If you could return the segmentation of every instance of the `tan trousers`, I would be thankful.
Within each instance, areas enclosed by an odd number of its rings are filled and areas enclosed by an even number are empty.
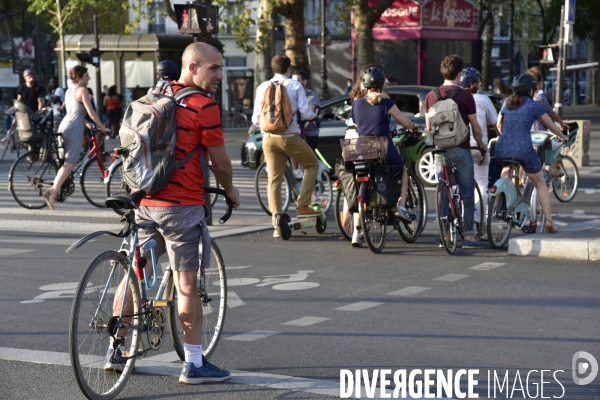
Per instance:
[[[318,171],[318,161],[316,155],[304,140],[298,134],[273,135],[269,134],[265,134],[263,138],[263,150],[265,157],[269,179],[268,184],[268,193],[269,209],[272,214],[272,220],[274,227],[276,222],[276,214],[282,211],[282,200],[281,195],[282,181],[285,171],[287,159],[290,157],[294,158],[304,169],[304,176],[297,201],[297,207],[309,206],[311,201],[311,197],[315,187]]]

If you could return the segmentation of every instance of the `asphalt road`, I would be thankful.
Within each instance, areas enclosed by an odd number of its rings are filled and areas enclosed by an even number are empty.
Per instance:
[[[423,235],[415,244],[403,244],[396,233],[391,233],[383,254],[373,255],[367,248],[355,249],[339,238],[331,212],[326,232],[321,236],[309,228],[305,234],[296,231],[288,242],[272,239],[270,230],[217,239],[226,263],[230,300],[223,337],[211,362],[235,371],[230,382],[197,386],[178,385],[179,362],[170,362],[155,370],[143,367],[143,358],[120,398],[164,399],[177,398],[252,399],[339,397],[340,371],[389,369],[394,371],[478,369],[476,391],[480,398],[488,398],[488,371],[498,398],[533,398],[544,382],[543,398],[600,399],[600,376],[586,386],[575,385],[572,378],[572,358],[576,352],[585,351],[600,359],[598,263],[510,257],[505,250],[459,250],[454,258],[438,247],[436,225],[431,217]],[[75,224],[117,222],[110,212],[92,208],[78,192],[61,206],[66,211],[61,218],[48,212],[28,214],[16,205],[7,190],[0,192],[0,294],[0,397],[8,399],[82,399],[68,362],[68,326],[73,289],[87,263],[99,252],[119,246],[115,238],[101,237],[73,254],[64,254],[64,249],[83,234],[67,230]],[[581,175],[581,190],[570,205],[552,201],[555,220],[564,225],[599,218],[600,163],[596,162]],[[262,216],[253,197],[252,172],[235,166],[236,183],[242,190],[242,208],[238,215]],[[242,131],[227,134],[227,151],[236,161],[245,135]],[[172,346],[168,340],[151,358],[172,361]],[[33,224],[56,224],[58,232],[46,233],[26,228]],[[506,375],[512,396],[494,384],[494,371],[501,382]],[[0,163],[0,187],[4,187],[8,163]],[[596,137],[593,142],[593,160],[600,160],[600,148]],[[465,390],[466,380],[461,380],[461,390]]]

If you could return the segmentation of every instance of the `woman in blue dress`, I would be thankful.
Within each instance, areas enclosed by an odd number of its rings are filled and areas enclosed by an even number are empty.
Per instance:
[[[530,131],[532,124],[536,121],[540,121],[553,133],[565,142],[567,139],[552,121],[540,103],[533,101],[533,96],[537,86],[537,80],[530,74],[521,74],[514,78],[512,85],[513,93],[507,99],[500,112],[497,124],[498,131],[500,135],[494,149],[495,156],[500,160],[505,159],[514,159],[519,161],[524,171],[529,177],[537,190],[539,200],[546,218],[545,227],[546,232],[554,233],[558,231],[552,220],[549,192],[543,175],[541,161],[533,146]],[[511,166],[503,167],[502,177],[510,178]]]
[[[389,165],[404,166],[404,161],[392,141],[390,130],[390,118],[393,117],[402,126],[407,129],[418,130],[419,126],[415,124],[406,117],[383,90],[385,83],[385,75],[382,69],[376,66],[365,69],[362,75],[362,87],[367,90],[366,96],[356,99],[352,105],[352,119],[356,126],[359,136],[383,136],[388,138],[388,144],[387,161]],[[403,184],[401,191],[401,196],[397,208],[393,210],[396,217],[409,222],[412,221],[405,207],[407,190],[407,185]],[[355,229],[352,242],[353,246],[360,246],[361,234]],[[401,176],[404,184],[408,181],[406,168]],[[358,221],[355,221],[355,227],[358,227]]]

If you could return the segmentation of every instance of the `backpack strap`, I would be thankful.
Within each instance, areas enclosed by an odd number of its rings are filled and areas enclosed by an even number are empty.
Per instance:
[[[180,90],[176,93],[175,93],[173,97],[174,97],[177,103],[178,103],[186,97],[187,97],[194,94],[199,94],[208,95],[194,88],[190,87],[184,87],[186,88]]]
[[[433,89],[433,92],[436,98],[436,102],[442,101],[443,99],[440,92],[439,87],[437,87]]]
[[[176,169],[178,169],[188,161],[189,161],[194,154],[202,147],[202,144],[200,142],[194,149],[187,154],[180,160],[176,163]],[[203,155],[201,151],[201,158],[203,158]]]
[[[464,90],[460,87],[456,87],[454,91],[452,92],[448,98],[451,99],[453,99],[455,96],[456,95]]]

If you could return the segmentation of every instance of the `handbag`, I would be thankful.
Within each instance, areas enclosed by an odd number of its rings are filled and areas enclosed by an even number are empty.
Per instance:
[[[342,190],[346,199],[348,207],[348,212],[353,213],[358,212],[358,204],[357,197],[358,193],[356,181],[354,175],[353,163],[345,163],[337,158],[335,166],[335,172],[342,185]]]

